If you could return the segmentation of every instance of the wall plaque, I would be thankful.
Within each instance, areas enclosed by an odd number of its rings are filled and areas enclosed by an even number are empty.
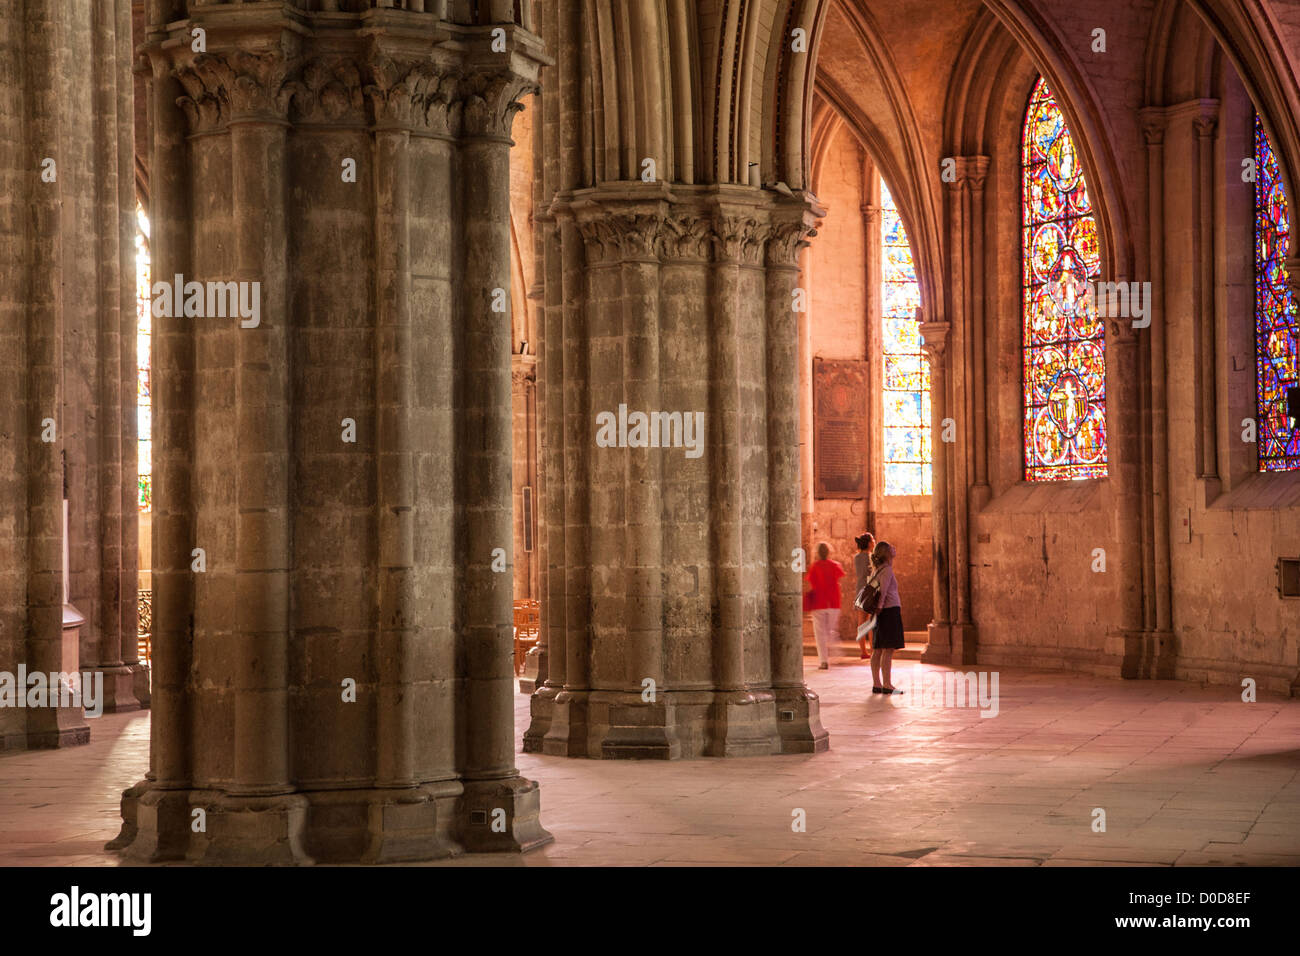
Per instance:
[[[816,498],[865,498],[868,494],[868,362],[858,360],[830,360],[814,359],[814,481]]]

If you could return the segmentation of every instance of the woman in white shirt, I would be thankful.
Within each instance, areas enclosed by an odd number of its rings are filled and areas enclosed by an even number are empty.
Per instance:
[[[893,568],[895,549],[887,542],[879,541],[872,554],[872,562],[877,568],[873,580],[881,595],[872,641],[873,647],[871,662],[873,678],[873,693],[895,694],[903,692],[893,687],[891,679],[892,658],[895,650],[903,648],[905,644],[898,587]]]

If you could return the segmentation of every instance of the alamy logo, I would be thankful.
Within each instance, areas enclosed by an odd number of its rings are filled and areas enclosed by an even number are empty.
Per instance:
[[[73,885],[68,893],[56,893],[51,898],[50,924],[54,927],[65,928],[88,927],[130,927],[136,937],[148,936],[151,931],[151,894],[146,892],[124,893],[82,893],[77,885]]]
[[[25,664],[21,664],[16,674],[0,670],[0,707],[29,708],[62,707],[83,707],[86,717],[97,718],[103,714],[103,672],[36,672],[28,673]]]
[[[1150,311],[1152,300],[1151,282],[1085,282],[1053,279],[1047,282],[1045,288],[1060,312],[1069,315],[1081,314],[1094,307],[1098,316],[1104,318],[1133,318],[1133,328],[1146,328],[1151,324]]]
[[[172,282],[161,280],[153,283],[151,312],[154,317],[239,317],[241,328],[256,328],[260,323],[260,282],[185,281],[183,274],[175,274]]]
[[[929,671],[919,676],[914,672],[898,682],[903,693],[887,698],[896,707],[922,707],[939,709],[956,708],[979,708],[981,718],[997,717],[999,710],[999,672],[983,672]]]
[[[699,458],[703,453],[705,412],[693,412],[635,411],[628,413],[626,404],[619,404],[617,414],[604,410],[595,416],[597,447],[644,448],[684,448],[686,458]]]

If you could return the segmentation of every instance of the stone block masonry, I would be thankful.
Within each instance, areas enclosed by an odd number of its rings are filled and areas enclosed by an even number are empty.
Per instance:
[[[220,5],[193,7],[186,22],[154,17],[144,49],[152,100],[151,204],[155,273],[256,287],[258,322],[186,315],[155,319],[154,732],[150,772],[122,800],[123,828],[111,846],[136,859],[223,863],[390,862],[439,858],[464,851],[526,850],[550,839],[538,821],[539,789],[515,770],[510,716],[514,692],[511,626],[511,486],[510,328],[493,306],[494,290],[510,287],[509,130],[521,97],[533,91],[542,59],[539,40],[493,5],[482,17],[377,9],[353,15]]]

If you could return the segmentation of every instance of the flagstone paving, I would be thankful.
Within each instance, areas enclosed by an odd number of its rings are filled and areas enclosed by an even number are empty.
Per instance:
[[[1124,681],[1031,670],[1001,670],[997,717],[982,717],[980,708],[926,706],[926,694],[890,698],[870,694],[870,670],[853,658],[839,658],[829,671],[805,670],[809,686],[821,696],[823,723],[831,734],[831,750],[819,755],[661,762],[601,761],[519,754],[521,772],[542,784],[542,819],[556,842],[523,857],[469,856],[433,865],[780,865],[785,866],[1300,865],[1300,699],[1268,698],[1244,704],[1236,688],[1165,681]],[[141,779],[148,760],[149,713],[104,716],[92,723],[92,743],[81,748],[0,754],[0,865],[118,865],[102,846],[117,833],[119,791]],[[906,661],[896,668],[895,681],[902,687],[943,670]],[[526,729],[529,701],[521,694],[516,699],[516,734]]]

